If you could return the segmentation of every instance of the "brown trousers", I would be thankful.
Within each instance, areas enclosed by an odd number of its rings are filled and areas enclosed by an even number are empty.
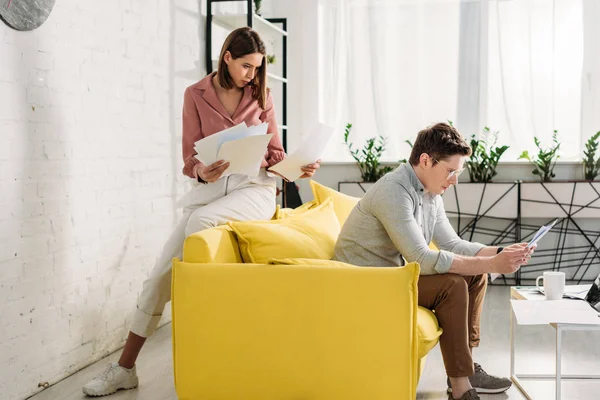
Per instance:
[[[418,285],[418,299],[419,305],[435,312],[440,326],[443,330],[440,340],[441,351],[448,377],[466,377],[474,374],[474,365],[471,352],[472,347],[478,347],[480,340],[480,320],[487,283],[487,274],[472,276],[464,276],[453,274],[442,274],[438,275],[420,275]]]

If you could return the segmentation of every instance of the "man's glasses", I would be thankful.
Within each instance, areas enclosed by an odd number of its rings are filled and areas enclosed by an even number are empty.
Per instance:
[[[447,180],[449,180],[456,176],[458,178],[459,175],[463,173],[465,169],[464,168],[456,170],[451,171],[449,170],[440,163],[437,159],[433,158],[432,159],[445,170],[448,172]]]

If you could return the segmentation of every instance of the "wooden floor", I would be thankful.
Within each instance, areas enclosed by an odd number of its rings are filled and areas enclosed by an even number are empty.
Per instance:
[[[116,400],[177,400],[173,384],[171,346],[171,326],[167,325],[160,329],[147,343],[138,361],[138,374],[140,378],[140,387],[134,390],[122,391],[105,399]],[[482,322],[482,346],[474,352],[475,359],[491,374],[507,376],[509,372],[509,287],[493,287],[488,290]],[[517,373],[552,373],[554,366],[554,351],[555,341],[554,330],[550,327],[519,327],[517,331]],[[595,374],[600,372],[600,332],[567,332],[563,345],[563,373]],[[118,360],[118,352],[108,357],[53,386],[31,398],[33,400],[69,400],[86,398],[81,391],[82,384],[102,372],[107,363]],[[417,399],[446,400],[446,377],[438,345],[428,356],[424,374],[419,385]],[[563,383],[563,400],[587,400],[600,398],[600,381],[580,382],[564,382]],[[530,382],[527,386],[534,399],[549,400],[554,398],[553,392],[554,382],[537,383]],[[526,399],[514,386],[506,394],[481,396],[483,400]]]

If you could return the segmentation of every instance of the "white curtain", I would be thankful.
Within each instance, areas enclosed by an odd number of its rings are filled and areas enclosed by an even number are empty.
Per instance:
[[[489,52],[488,123],[493,129],[500,130],[500,141],[511,145],[507,159],[516,158],[522,150],[537,152],[532,139],[535,135],[546,145],[550,145],[553,131],[558,130],[561,147],[561,160],[581,160],[582,141],[586,140],[591,132],[582,132],[581,121],[582,72],[584,49],[582,0],[521,0],[515,1],[493,0],[489,8]],[[598,48],[589,47],[588,51],[599,52]]]
[[[328,160],[349,160],[350,156],[342,144],[344,126],[348,121],[354,125],[351,141],[360,148],[366,139],[380,134],[388,138],[388,144],[384,159],[395,161],[408,155],[411,149],[403,142],[407,139],[413,140],[419,130],[431,123],[455,118],[457,105],[460,0],[321,0],[319,14],[319,100],[320,120],[337,128],[338,135],[330,142],[324,158]]]
[[[559,130],[562,160],[580,159],[583,142],[593,133],[591,120],[598,121],[599,99],[595,73],[599,64],[597,39],[589,37],[590,32],[598,33],[598,28],[589,28],[598,18],[586,17],[586,51],[584,51],[584,5],[597,16],[599,8],[593,0],[319,0],[319,100],[320,120],[337,128],[340,133],[329,145],[324,158],[331,161],[349,160],[347,150],[341,145],[343,128],[346,122],[353,123],[352,141],[360,148],[367,138],[381,134],[389,138],[385,160],[396,160],[406,157],[410,150],[403,140],[413,139],[419,130],[433,122],[451,120],[466,137],[479,133],[485,125],[499,132],[499,143],[512,146],[503,160],[515,160],[524,148],[534,152],[533,136],[539,137],[544,144],[550,144],[553,129]],[[586,54],[588,70],[584,67],[584,52]]]

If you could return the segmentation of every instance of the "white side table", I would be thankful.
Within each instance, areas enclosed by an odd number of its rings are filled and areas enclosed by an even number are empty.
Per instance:
[[[555,350],[556,358],[556,370],[555,374],[523,374],[517,375],[515,372],[515,327],[518,323],[515,314],[512,303],[511,304],[510,333],[510,371],[511,379],[524,396],[530,400],[534,400],[525,389],[521,380],[555,380],[555,400],[561,400],[561,380],[579,380],[600,379],[600,375],[576,375],[562,374],[561,368],[562,348],[562,341],[563,333],[567,331],[600,331],[600,325],[590,325],[566,323],[549,323],[556,331],[556,346]],[[534,287],[511,287],[511,299],[515,300],[532,301],[544,301],[544,296],[534,290]]]

